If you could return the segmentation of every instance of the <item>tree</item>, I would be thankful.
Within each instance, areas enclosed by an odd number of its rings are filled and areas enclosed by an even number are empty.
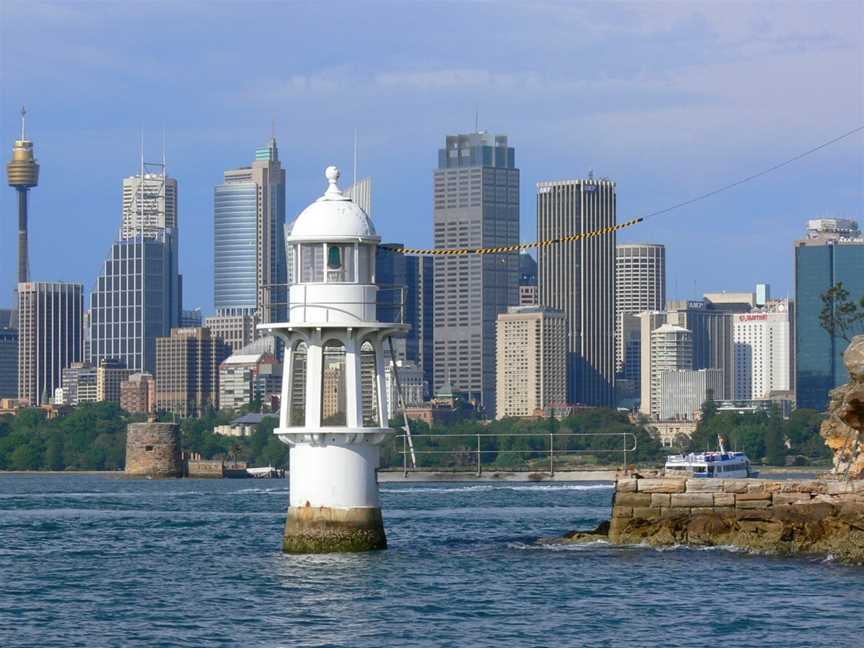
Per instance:
[[[765,463],[774,466],[785,466],[786,451],[782,422],[778,416],[772,416],[764,433],[765,447]]]
[[[841,281],[820,296],[823,306],[819,316],[820,325],[832,337],[839,337],[847,342],[851,342],[851,338],[864,327],[864,296],[857,302],[852,299]]]

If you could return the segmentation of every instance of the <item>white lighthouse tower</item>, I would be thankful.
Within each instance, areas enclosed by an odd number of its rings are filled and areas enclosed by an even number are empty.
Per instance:
[[[339,170],[331,166],[325,171],[329,186],[325,194],[300,214],[287,237],[290,280],[289,321],[259,325],[285,340],[285,356],[279,427],[273,432],[290,447],[290,501],[282,550],[291,553],[358,551],[387,548],[376,480],[380,445],[389,434],[384,371],[384,342],[390,336],[406,332],[408,326],[377,321],[375,273],[376,248],[380,240],[368,215],[338,189]]]

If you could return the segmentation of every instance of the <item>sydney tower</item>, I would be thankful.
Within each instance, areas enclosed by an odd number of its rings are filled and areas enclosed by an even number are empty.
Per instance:
[[[22,107],[21,114],[21,138],[14,143],[12,160],[7,164],[8,183],[18,191],[18,198],[19,234],[18,239],[18,283],[28,281],[28,235],[27,231],[28,215],[28,193],[30,189],[38,185],[39,165],[34,158],[32,141],[26,138],[25,127],[26,110]]]

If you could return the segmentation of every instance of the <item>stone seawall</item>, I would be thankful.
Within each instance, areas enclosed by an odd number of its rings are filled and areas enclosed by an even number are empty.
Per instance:
[[[183,471],[181,456],[181,438],[179,426],[172,423],[148,422],[130,423],[127,427],[125,474],[131,477],[174,478],[182,477]]]
[[[684,545],[704,546],[733,545],[751,550],[785,554],[808,553],[829,554],[847,562],[864,563],[864,481],[815,480],[801,481],[776,481],[748,479],[623,478],[616,482],[609,536],[611,542],[621,544],[645,543],[657,546]]]

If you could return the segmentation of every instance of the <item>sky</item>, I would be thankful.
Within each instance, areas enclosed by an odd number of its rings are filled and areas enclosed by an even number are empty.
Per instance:
[[[350,184],[355,128],[358,133],[358,177],[374,177],[374,221],[385,241],[432,247],[432,175],[445,135],[473,131],[477,112],[481,129],[508,136],[521,172],[521,240],[536,239],[536,182],[598,175],[617,182],[618,221],[650,213],[754,173],[864,124],[864,0],[820,2],[580,2],[436,1],[295,3],[291,2],[50,2],[0,0],[0,131],[5,164],[20,128],[19,106],[28,106],[28,128],[40,166],[40,185],[31,191],[30,266],[33,280],[68,280],[92,289],[121,221],[121,179],[136,172],[140,132],[144,131],[146,159],[159,160],[164,129],[169,172],[179,182],[180,264],[184,279],[184,307],[213,311],[213,189],[226,169],[249,164],[274,127],[287,179],[289,221],[325,190],[324,167],[335,163]],[[770,282],[775,297],[794,294],[793,245],[809,219],[825,216],[864,219],[864,133],[860,133],[764,178],[619,233],[618,242],[653,242],[667,245],[669,296],[686,299],[706,292],[752,290],[757,282]],[[12,304],[16,263],[17,204],[14,189],[0,190],[0,306]]]

